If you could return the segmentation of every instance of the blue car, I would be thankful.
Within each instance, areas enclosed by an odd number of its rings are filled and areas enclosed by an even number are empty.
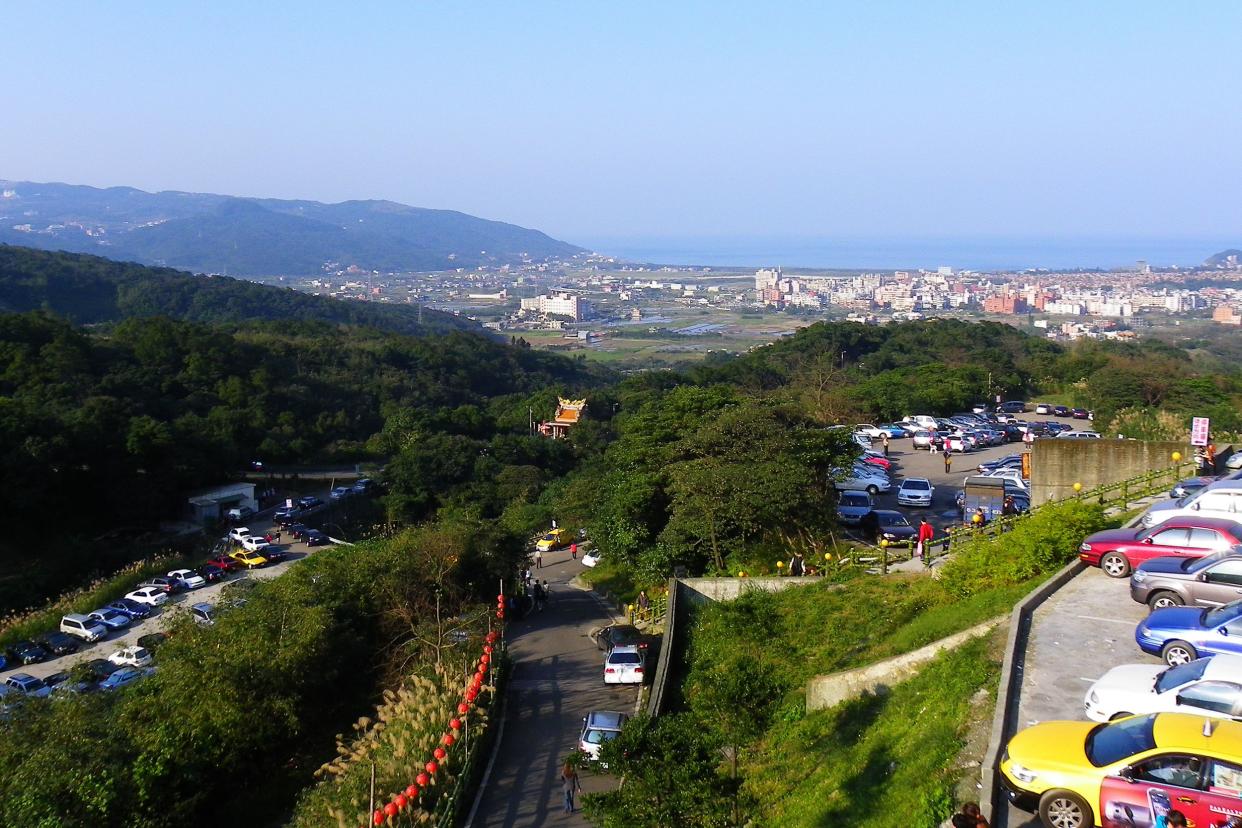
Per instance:
[[[1215,608],[1173,607],[1155,610],[1136,628],[1135,636],[1137,644],[1144,652],[1162,657],[1169,666],[1177,666],[1201,657],[1219,654],[1242,654],[1242,599]]]
[[[105,608],[115,610],[128,616],[132,619],[144,619],[150,617],[152,613],[151,607],[139,603],[131,599],[123,598],[107,604]]]

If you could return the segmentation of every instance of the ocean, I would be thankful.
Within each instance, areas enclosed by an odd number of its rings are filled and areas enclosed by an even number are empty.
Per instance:
[[[959,270],[995,270],[1099,268],[1104,269],[1131,267],[1140,259],[1155,267],[1201,265],[1206,258],[1225,249],[1242,247],[1242,238],[1228,239],[934,239],[923,240],[727,238],[672,239],[604,238],[575,242],[598,252],[636,262],[672,265],[697,265],[723,267],[768,267],[844,269],[933,269],[944,265]]]

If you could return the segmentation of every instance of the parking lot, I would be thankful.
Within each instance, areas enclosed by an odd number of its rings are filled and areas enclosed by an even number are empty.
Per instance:
[[[7,669],[4,674],[24,673],[40,678],[68,670],[77,663],[107,657],[118,650],[135,644],[139,637],[165,629],[178,612],[188,611],[190,606],[197,603],[218,604],[223,588],[247,576],[257,580],[265,580],[277,577],[298,561],[325,547],[311,548],[285,534],[283,543],[277,545],[288,552],[287,559],[254,570],[232,573],[220,582],[170,596],[168,602],[161,607],[154,609],[151,617],[144,619],[134,619],[129,626],[112,632],[102,640],[91,644],[82,642],[78,652],[57,657],[53,655],[43,662]],[[270,518],[251,519],[246,524],[256,534],[279,531]],[[326,490],[321,495],[326,498]]]

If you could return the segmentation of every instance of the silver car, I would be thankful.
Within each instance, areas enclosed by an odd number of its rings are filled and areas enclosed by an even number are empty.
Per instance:
[[[837,508],[838,518],[841,523],[848,525],[857,525],[864,516],[874,509],[875,502],[870,492],[857,490],[849,490],[841,492]]]
[[[1170,557],[1154,558],[1144,562],[1132,573],[1130,580],[1131,598],[1137,602],[1147,604],[1152,610],[1184,605],[1215,607],[1242,599],[1242,546],[1235,547],[1200,558]]]

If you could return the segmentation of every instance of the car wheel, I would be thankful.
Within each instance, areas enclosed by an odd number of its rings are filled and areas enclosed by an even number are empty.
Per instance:
[[[1089,805],[1082,797],[1068,791],[1058,790],[1045,794],[1041,799],[1039,807],[1039,815],[1044,825],[1050,828],[1088,828],[1094,825],[1094,815]]]
[[[1168,642],[1161,651],[1162,658],[1170,666],[1178,666],[1197,659],[1197,653],[1192,645],[1179,640]]]
[[[1184,605],[1184,599],[1176,593],[1169,591],[1163,590],[1156,592],[1149,597],[1148,604],[1151,610],[1153,610]]]
[[[874,496],[878,494],[879,492],[878,486],[873,484],[868,486],[866,490],[870,494]]]
[[[1129,712],[1117,712],[1110,717],[1109,721],[1113,721],[1124,718],[1132,716],[1133,714]]]
[[[1127,577],[1130,573],[1131,568],[1127,559],[1121,554],[1114,552],[1109,552],[1101,558],[1099,566],[1108,576],[1115,578],[1120,578]]]

